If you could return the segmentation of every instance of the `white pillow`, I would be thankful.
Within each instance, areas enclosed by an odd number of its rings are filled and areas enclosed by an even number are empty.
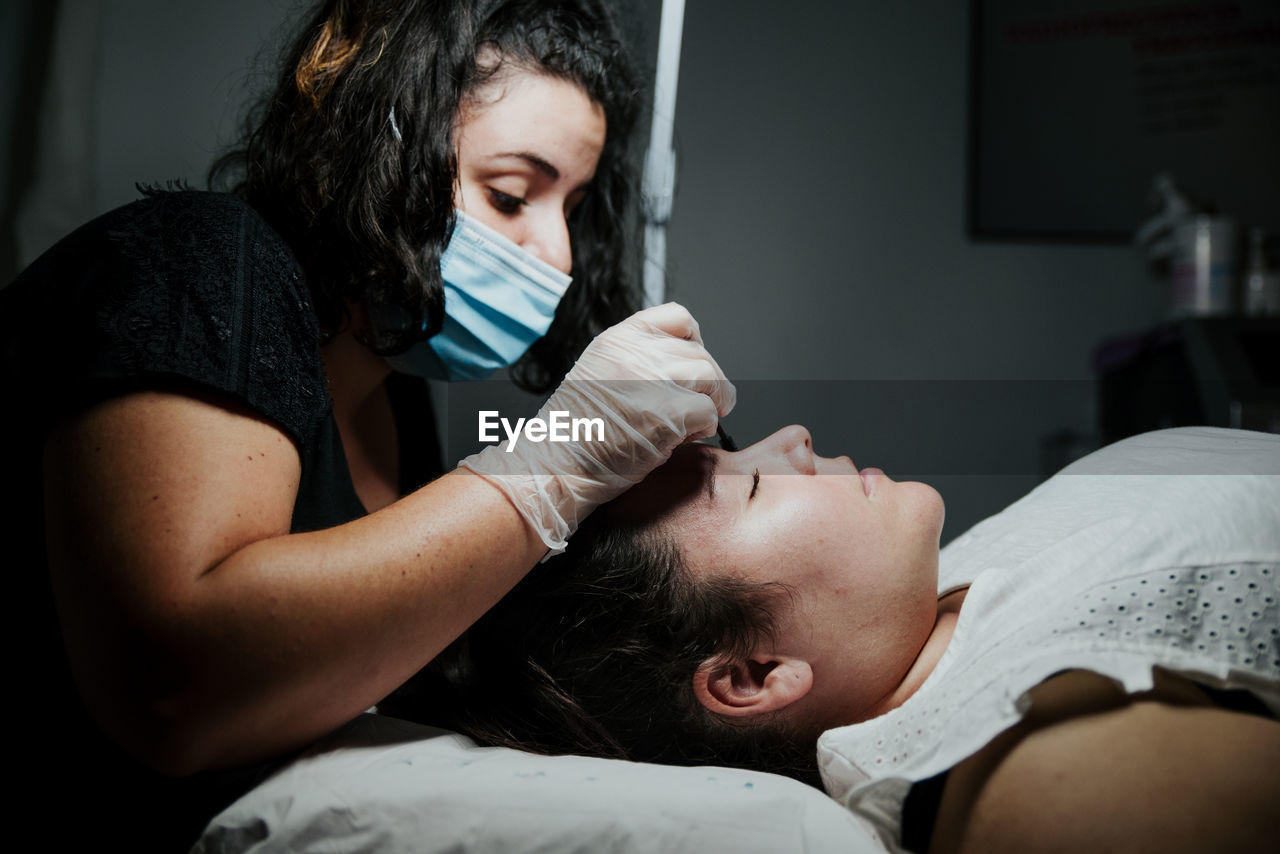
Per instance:
[[[572,756],[546,757],[503,748],[484,748],[459,735],[366,713],[234,803],[212,821],[193,850],[201,854],[220,852],[372,852],[376,854],[448,852],[637,852],[707,854],[711,852],[876,852],[884,850],[867,828],[820,791],[782,776],[714,767],[685,768]]]

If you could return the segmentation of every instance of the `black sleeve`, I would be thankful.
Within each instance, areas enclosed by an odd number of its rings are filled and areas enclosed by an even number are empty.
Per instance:
[[[288,248],[253,209],[231,195],[184,191],[155,193],[89,223],[50,249],[0,294],[0,336],[5,384],[34,421],[46,428],[57,418],[104,398],[136,389],[191,384],[230,396],[277,424],[303,445],[331,407],[318,350],[319,331],[300,269]]]

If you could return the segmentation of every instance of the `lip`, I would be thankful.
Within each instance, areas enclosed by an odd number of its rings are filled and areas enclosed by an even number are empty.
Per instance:
[[[882,470],[874,467],[865,467],[859,471],[859,476],[862,481],[864,493],[870,498],[874,492],[879,478],[884,476]]]

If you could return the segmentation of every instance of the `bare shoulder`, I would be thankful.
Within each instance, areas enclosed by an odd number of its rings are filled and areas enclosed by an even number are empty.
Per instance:
[[[1280,722],[1225,710],[1199,700],[1193,690],[1170,681],[1149,694],[1127,697],[1095,674],[1067,675],[1043,684],[1025,721],[953,770],[940,807],[933,852],[1062,852],[1087,850],[1188,852],[1221,851],[1272,851],[1280,832]]]

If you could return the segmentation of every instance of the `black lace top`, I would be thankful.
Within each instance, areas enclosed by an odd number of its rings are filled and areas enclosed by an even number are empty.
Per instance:
[[[83,708],[69,674],[48,581],[44,539],[41,460],[42,439],[59,419],[104,399],[138,389],[188,389],[243,404],[276,424],[295,442],[303,465],[292,530],[312,530],[336,525],[365,514],[353,487],[335,422],[318,347],[320,334],[302,272],[290,249],[252,208],[230,195],[185,191],[156,193],[94,220],[55,245],[0,294],[0,373],[7,403],[0,430],[9,457],[4,480],[19,506],[5,515],[6,574],[18,581],[11,607],[31,622],[17,667],[10,669],[10,698],[27,709],[17,778],[35,805],[57,801],[56,813],[70,820],[50,829],[41,846],[67,834],[137,849],[184,850],[211,814],[250,785],[263,769],[171,780],[137,768],[99,734]],[[441,471],[429,398],[421,381],[395,376],[387,383],[400,434],[414,439],[402,444],[401,486],[407,492]]]

